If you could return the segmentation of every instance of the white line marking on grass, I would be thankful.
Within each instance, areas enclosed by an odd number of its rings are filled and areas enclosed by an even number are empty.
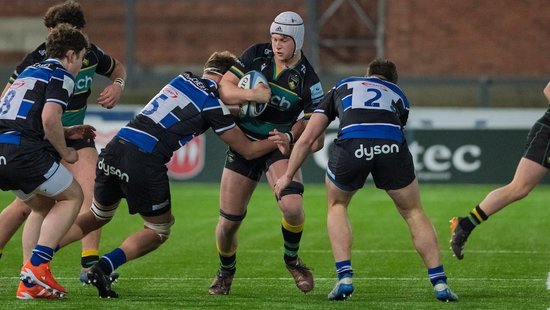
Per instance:
[[[466,253],[489,254],[533,254],[550,255],[550,251],[526,250],[467,250]],[[378,250],[352,250],[353,253],[371,253],[376,254],[395,253],[404,254],[408,253],[417,254],[416,250],[394,250],[390,249]],[[266,250],[243,249],[238,252],[257,253],[278,253],[282,250],[279,249],[269,250]],[[300,249],[300,253],[325,253],[332,254],[331,250],[310,250]]]
[[[550,290],[550,273],[548,273],[547,282],[546,281],[547,290]]]
[[[210,281],[211,277],[121,277],[121,281],[147,281],[149,280],[156,281]],[[453,277],[451,281],[481,281],[504,282],[508,282],[512,281],[517,282],[534,282],[544,281],[544,278],[467,278]],[[353,277],[354,281],[422,281],[428,279],[423,277]],[[287,281],[294,280],[290,277],[239,277],[238,280],[255,281],[268,281],[272,280],[283,281]],[[336,278],[325,278],[316,277],[315,281],[336,281]],[[77,280],[75,277],[56,277],[56,279],[67,280]],[[12,280],[19,279],[19,277],[0,277],[0,280]],[[550,272],[549,274],[549,280],[550,278]]]

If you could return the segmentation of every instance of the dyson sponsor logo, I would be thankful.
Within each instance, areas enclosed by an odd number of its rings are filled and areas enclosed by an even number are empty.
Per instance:
[[[399,153],[399,146],[396,144],[387,145],[387,144],[382,145],[378,145],[372,146],[368,148],[363,146],[363,144],[360,144],[359,148],[356,150],[354,154],[356,158],[361,158],[365,157],[366,160],[371,160],[373,159],[375,155],[395,153]]]
[[[102,170],[105,176],[106,175],[107,176],[112,175],[117,177],[123,181],[127,183],[129,182],[129,177],[127,173],[123,173],[120,169],[117,169],[117,168],[104,163],[104,158],[102,158],[98,163],[97,165],[98,169]]]

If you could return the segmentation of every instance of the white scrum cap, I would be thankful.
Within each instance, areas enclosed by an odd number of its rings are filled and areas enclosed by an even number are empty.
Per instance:
[[[302,18],[296,13],[291,11],[287,11],[279,14],[271,25],[270,30],[270,34],[280,34],[290,36],[294,40],[295,46],[294,55],[300,52],[302,48],[304,40],[304,24]]]

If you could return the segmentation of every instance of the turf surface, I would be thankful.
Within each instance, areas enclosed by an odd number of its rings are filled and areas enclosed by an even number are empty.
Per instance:
[[[267,186],[261,185],[252,199],[247,216],[240,230],[237,273],[229,296],[208,296],[207,289],[218,266],[214,232],[218,216],[218,184],[172,184],[173,211],[177,220],[170,239],[159,250],[119,268],[121,278],[114,288],[120,295],[119,299],[103,300],[98,298],[95,288],[82,286],[78,281],[80,245],[76,242],[57,253],[52,264],[52,269],[59,282],[69,290],[66,300],[42,301],[20,301],[15,298],[21,258],[21,230],[8,244],[0,261],[0,303],[2,309],[88,309],[105,308],[128,309],[239,309],[542,309],[550,307],[547,279],[550,271],[550,218],[549,209],[550,186],[540,186],[525,199],[510,206],[476,229],[467,243],[464,260],[458,261],[453,257],[448,245],[449,236],[448,221],[452,216],[467,214],[495,185],[421,185],[423,206],[438,232],[443,262],[452,288],[459,296],[460,302],[444,304],[435,300],[425,267],[413,248],[406,226],[384,192],[375,189],[370,184],[357,194],[349,210],[354,232],[354,246],[353,259],[355,292],[349,301],[329,302],[326,297],[335,282],[334,266],[325,226],[325,194],[323,185],[307,185],[305,194],[306,224],[300,252],[305,263],[312,268],[316,279],[316,289],[306,295],[298,291],[284,266],[282,258],[283,249],[280,228],[280,213]],[[121,205],[113,221],[104,228],[100,252],[109,251],[120,244],[129,233],[143,227],[139,216],[128,216],[125,205]],[[0,205],[7,205],[13,197],[11,193],[0,192]]]

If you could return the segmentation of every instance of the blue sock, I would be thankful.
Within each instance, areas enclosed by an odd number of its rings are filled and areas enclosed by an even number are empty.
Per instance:
[[[336,269],[337,275],[339,280],[346,277],[350,277],[350,279],[353,275],[353,272],[351,264],[351,260],[346,260],[344,261],[336,262],[335,267],[336,265]]]
[[[33,249],[32,254],[30,260],[32,265],[34,266],[38,266],[43,263],[47,263],[52,260],[54,252],[55,251],[51,248],[46,246],[39,245],[35,245],[37,246]]]
[[[116,269],[127,261],[125,253],[119,248],[116,248],[116,249],[109,253],[104,255],[100,260],[98,263],[98,267],[99,267],[108,275],[112,273]]]
[[[442,282],[447,283],[447,278],[444,270],[443,265],[441,265],[434,268],[432,268],[428,269],[428,273],[431,283],[435,286],[438,282]]]

